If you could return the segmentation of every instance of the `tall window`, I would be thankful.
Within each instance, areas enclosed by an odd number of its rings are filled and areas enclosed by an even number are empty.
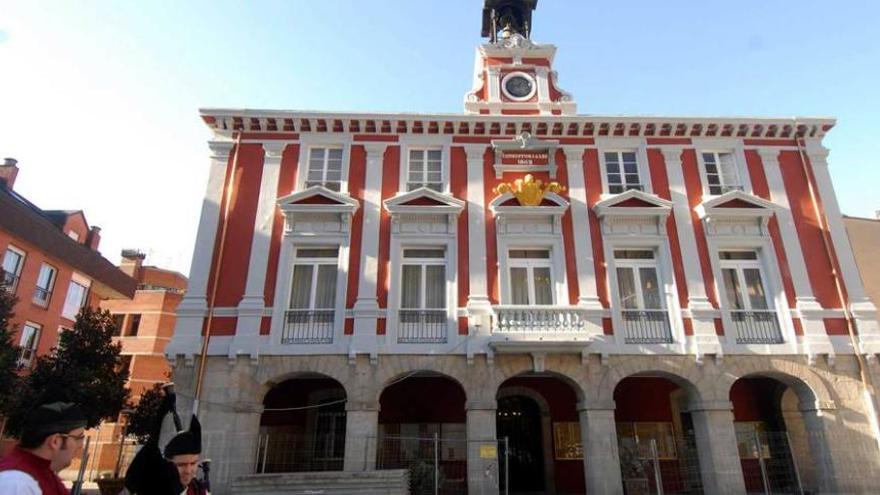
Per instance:
[[[33,362],[37,349],[40,336],[41,326],[31,322],[25,323],[21,336],[20,343],[21,352],[18,363],[19,367],[29,368]]]
[[[614,255],[618,286],[618,293],[621,307],[625,310],[655,310],[663,308],[654,251],[650,250],[615,250]]]
[[[443,190],[442,171],[442,152],[438,149],[413,149],[409,150],[407,189],[409,191],[422,187],[426,187],[435,190],[439,192]]]
[[[772,300],[766,292],[766,286],[759,257],[757,251],[723,251],[719,253],[721,272],[729,318],[733,326],[737,342],[741,344],[771,344],[783,342],[779,321],[772,305]]]
[[[86,302],[88,291],[88,287],[74,281],[71,281],[66,297],[62,313],[62,316],[73,321]]]
[[[7,247],[3,262],[3,267],[2,280],[0,280],[0,285],[5,286],[7,290],[13,293],[15,292],[24,262],[24,253],[11,247]]]
[[[623,192],[630,189],[643,190],[643,186],[640,178],[638,164],[635,152],[604,152],[607,182],[609,193],[615,194]]]
[[[44,263],[41,267],[37,280],[33,300],[36,303],[43,306],[47,306],[51,297],[52,292],[57,274],[57,270],[50,265]]]
[[[722,274],[727,302],[731,310],[756,310],[761,311],[770,309],[770,301],[767,296],[761,270],[761,265],[756,251],[723,251],[719,253]]]
[[[401,309],[446,309],[446,292],[445,288],[446,274],[445,250],[441,248],[412,248],[404,250],[403,256],[401,294]]]
[[[284,332],[282,338],[282,343],[331,343],[333,338],[339,247],[310,247],[297,249],[293,272],[292,285]]]
[[[112,316],[114,321],[115,329],[112,336],[121,336],[123,331],[125,319],[125,314],[113,314]]]
[[[515,305],[550,305],[554,304],[552,268],[549,249],[511,249],[509,253],[509,263],[511,303]]]
[[[654,250],[642,249],[614,250],[614,261],[621,309],[620,313],[625,343],[642,344],[668,343],[673,342],[668,314],[665,309],[664,299],[660,284]]]
[[[125,331],[125,336],[138,336],[139,328],[141,323],[142,315],[140,314],[132,314],[129,319],[129,326],[126,332]]]
[[[316,185],[321,185],[333,191],[341,191],[343,161],[343,148],[312,147],[309,153],[309,164],[307,176],[306,187],[310,187]]]
[[[719,195],[734,190],[741,190],[742,188],[733,153],[725,152],[703,152],[702,156],[705,169],[705,173],[709,194],[714,195]]]

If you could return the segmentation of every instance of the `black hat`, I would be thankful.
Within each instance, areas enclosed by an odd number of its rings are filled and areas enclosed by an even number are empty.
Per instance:
[[[30,412],[24,424],[24,431],[39,435],[44,434],[66,433],[77,428],[85,428],[87,424],[87,420],[83,411],[77,404],[70,402],[59,402],[61,401],[44,404],[39,406]]]
[[[201,454],[201,428],[197,417],[193,415],[190,425],[189,430],[179,432],[169,441],[164,450],[165,457],[169,459],[176,455],[197,454]]]

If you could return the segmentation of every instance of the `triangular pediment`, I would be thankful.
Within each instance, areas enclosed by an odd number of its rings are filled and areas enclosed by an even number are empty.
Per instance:
[[[277,203],[282,210],[287,211],[323,211],[334,212],[353,211],[358,208],[359,202],[346,194],[334,191],[322,186],[316,185],[301,191],[296,192],[278,199]]]
[[[463,209],[465,205],[465,201],[448,194],[441,193],[429,188],[423,187],[396,196],[384,201],[384,206],[389,212],[396,213],[460,213]]]
[[[705,201],[696,207],[696,211],[701,218],[722,217],[764,217],[771,216],[774,212],[776,207],[773,203],[753,195],[738,190],[734,190],[712,198]]]
[[[638,190],[632,189],[623,193],[612,196],[599,201],[594,207],[595,210],[600,217],[610,215],[654,215],[667,216],[671,210],[672,203],[655,195]]]

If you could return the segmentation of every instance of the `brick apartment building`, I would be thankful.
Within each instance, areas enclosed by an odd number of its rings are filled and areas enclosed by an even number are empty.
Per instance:
[[[201,365],[205,376],[198,406],[217,493],[269,493],[310,480],[312,487],[352,482],[382,484],[396,467],[425,482],[420,465],[439,467],[429,481],[442,493],[713,493],[779,492],[874,493],[880,469],[873,383],[880,383],[880,334],[875,307],[866,297],[830,178],[824,138],[836,122],[828,118],[639,117],[578,114],[573,96],[563,90],[553,66],[556,47],[530,39],[533,1],[486,0],[483,35],[462,114],[345,113],[204,108],[200,116],[212,132],[210,170],[189,280],[168,352],[183,401],[194,398]],[[200,358],[205,332],[211,336],[204,364]]]

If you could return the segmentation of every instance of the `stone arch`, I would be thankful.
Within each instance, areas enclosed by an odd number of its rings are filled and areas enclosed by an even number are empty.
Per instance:
[[[495,371],[490,377],[490,382],[481,385],[491,390],[491,396],[493,400],[503,383],[516,377],[535,373],[556,378],[565,383],[572,389],[578,401],[583,401],[586,396],[585,384],[588,379],[588,374],[583,366],[579,355],[558,355],[544,361],[529,355],[524,354],[516,356],[507,356],[502,364],[496,364]]]
[[[391,360],[384,366],[379,366],[376,370],[371,385],[372,389],[365,396],[370,398],[374,403],[378,405],[382,393],[391,385],[407,377],[426,376],[438,376],[450,380],[458,385],[465,394],[465,401],[471,400],[475,393],[473,381],[469,378],[464,360],[439,359],[435,356],[401,356],[400,359]]]
[[[757,359],[743,361],[731,371],[720,376],[716,385],[717,389],[717,394],[723,397],[729,397],[730,391],[736,381],[745,378],[764,377],[774,379],[789,387],[797,395],[800,409],[832,409],[836,408],[834,399],[829,388],[818,374],[808,366],[791,360],[771,359]]]
[[[707,383],[712,380],[706,380],[699,367],[694,364],[693,360],[686,362],[682,360],[658,360],[630,359],[624,358],[622,363],[615,363],[611,366],[606,366],[602,372],[591,376],[589,392],[590,400],[602,404],[611,404],[617,387],[625,378],[652,376],[664,378],[674,383],[683,389],[689,401],[717,400]]]
[[[255,379],[259,385],[259,402],[276,385],[282,382],[299,377],[313,375],[318,375],[335,380],[344,389],[347,399],[352,400],[355,396],[356,388],[353,383],[352,371],[343,359],[335,359],[327,357],[319,358],[317,356],[301,357],[294,359],[284,356],[266,358],[265,366],[260,366]]]

